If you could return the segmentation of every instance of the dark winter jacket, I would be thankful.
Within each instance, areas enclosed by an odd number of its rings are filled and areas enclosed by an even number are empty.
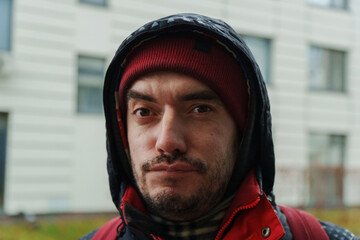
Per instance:
[[[293,239],[292,234],[285,216],[276,204],[272,193],[275,174],[275,161],[271,127],[270,107],[266,88],[258,66],[252,54],[242,39],[232,28],[222,21],[194,14],[179,14],[156,20],[145,25],[133,33],[121,44],[106,73],[103,96],[106,121],[108,158],[107,165],[112,199],[120,214],[120,221],[115,221],[112,231],[116,232],[118,227],[118,239],[159,239],[164,236],[162,232],[150,218],[135,188],[133,175],[128,160],[128,154],[126,138],[124,128],[126,122],[118,122],[118,118],[125,119],[117,109],[116,94],[122,74],[123,61],[129,52],[140,43],[145,40],[163,34],[187,32],[195,32],[199,34],[211,35],[227,48],[234,55],[243,71],[248,82],[250,94],[250,107],[247,128],[243,135],[243,139],[231,181],[234,189],[227,189],[231,192],[237,192],[232,204],[228,211],[222,224],[219,228],[217,239]],[[324,222],[320,222],[331,239],[358,239],[343,228]],[[95,231],[81,239],[90,239],[97,232]],[[269,236],[264,231],[266,226],[271,229]]]

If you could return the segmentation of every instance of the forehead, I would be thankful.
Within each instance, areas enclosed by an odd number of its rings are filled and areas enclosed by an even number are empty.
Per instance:
[[[178,73],[170,72],[156,72],[149,74],[145,75],[137,79],[131,86],[130,90],[147,94],[158,96],[166,95],[170,92],[174,95],[176,95],[193,92],[204,91],[210,92],[216,95],[207,85],[196,79],[190,76]]]

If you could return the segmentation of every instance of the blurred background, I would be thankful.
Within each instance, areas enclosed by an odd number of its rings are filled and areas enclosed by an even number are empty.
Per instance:
[[[120,43],[133,31],[148,21],[179,12],[195,12],[224,20],[243,36],[253,52],[261,68],[269,93],[272,110],[277,171],[275,189],[278,203],[313,208],[360,207],[360,0],[151,0],[0,0],[0,215],[71,213],[95,213],[116,211],[111,200],[107,181],[104,119],[101,99],[103,79],[107,67]]]

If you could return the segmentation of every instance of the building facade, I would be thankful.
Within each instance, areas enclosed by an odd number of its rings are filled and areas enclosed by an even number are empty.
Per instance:
[[[256,56],[267,84],[272,108],[277,173],[275,192],[279,203],[307,206],[360,206],[360,113],[360,19],[360,0],[201,0],[197,1],[155,0],[0,0],[0,111],[0,213],[10,214],[25,213],[86,212],[114,211],[107,183],[104,118],[101,102],[101,89],[105,69],[122,40],[145,22],[168,15],[181,12],[194,12],[225,20],[244,37]]]

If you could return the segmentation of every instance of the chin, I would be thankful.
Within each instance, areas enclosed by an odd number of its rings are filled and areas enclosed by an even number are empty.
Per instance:
[[[201,206],[199,206],[198,196],[194,195],[190,196],[188,194],[184,196],[184,192],[180,192],[171,188],[162,188],[160,191],[160,189],[150,195],[143,195],[146,204],[151,213],[155,213],[167,219],[172,220],[182,220],[191,218],[198,211]]]
[[[155,199],[157,198],[166,197],[176,196],[184,198],[187,198],[189,193],[189,192],[187,189],[179,187],[169,186],[160,186],[162,187],[158,187],[149,192],[150,197]]]
[[[156,193],[165,191],[182,193],[192,191],[198,184],[194,187],[194,183],[197,183],[200,181],[199,179],[194,179],[190,180],[185,177],[172,177],[154,176],[150,176],[152,177],[147,179],[145,188],[147,188],[147,191],[150,192]]]

